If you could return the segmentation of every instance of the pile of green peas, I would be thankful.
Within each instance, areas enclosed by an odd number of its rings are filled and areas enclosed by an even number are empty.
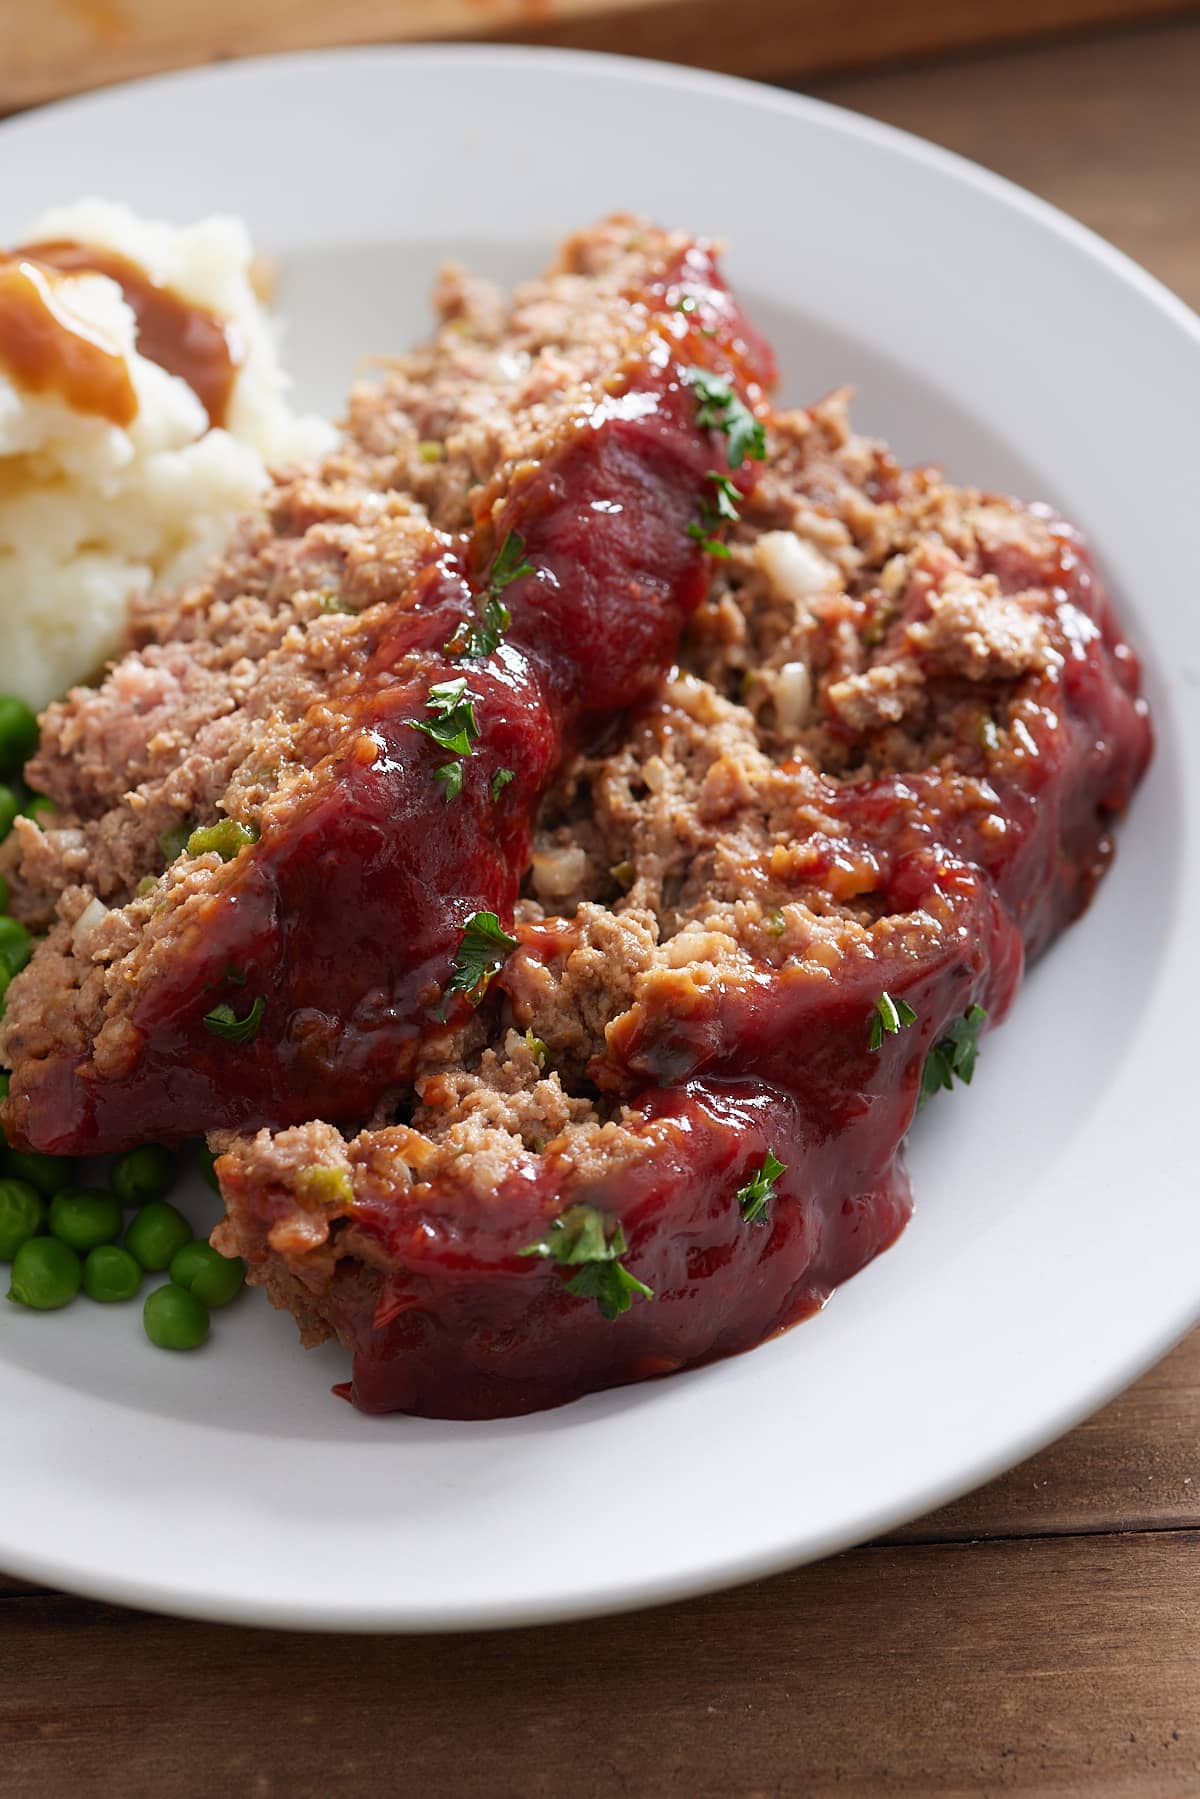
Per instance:
[[[101,1304],[123,1303],[138,1294],[146,1274],[167,1273],[167,1282],[152,1289],[145,1298],[142,1317],[146,1334],[158,1347],[181,1350],[199,1348],[209,1336],[209,1311],[228,1304],[242,1288],[245,1270],[240,1258],[226,1258],[194,1234],[186,1218],[166,1197],[175,1176],[175,1157],[158,1145],[146,1145],[113,1158],[104,1189],[73,1184],[74,1164],[64,1159],[3,1148],[0,1155],[0,1260],[11,1262],[9,1301],[41,1312],[62,1309],[81,1293]]]
[[[195,1235],[182,1213],[166,1199],[177,1169],[174,1156],[153,1143],[129,1151],[111,1161],[105,1189],[81,1185],[78,1165],[68,1159],[12,1149],[0,1134],[0,1262],[11,1262],[9,1301],[41,1312],[62,1309],[81,1292],[101,1305],[129,1301],[139,1292],[145,1273],[167,1273],[168,1281],[148,1292],[142,1312],[146,1336],[159,1347],[180,1350],[198,1348],[209,1336],[209,1310],[230,1303],[244,1283],[243,1261],[225,1257]],[[53,807],[44,797],[27,793],[18,774],[38,742],[38,723],[31,709],[15,696],[0,695],[0,841],[9,834],[19,813],[36,819]],[[29,961],[35,943],[25,926],[7,914],[8,893],[0,876],[0,1016],[10,982]],[[202,1151],[199,1164],[211,1182],[211,1157]],[[8,1076],[0,1072],[0,1096],[8,1094]],[[134,1213],[126,1228],[125,1211]]]

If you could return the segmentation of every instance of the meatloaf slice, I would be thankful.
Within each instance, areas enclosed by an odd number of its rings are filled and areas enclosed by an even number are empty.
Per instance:
[[[769,421],[767,461],[685,637],[681,661],[613,741],[586,747],[565,766],[540,811],[511,951],[472,1015],[422,1043],[412,1091],[356,1135],[320,1121],[282,1132],[214,1137],[227,1218],[213,1239],[298,1318],[306,1342],[335,1334],[354,1357],[350,1395],[363,1409],[474,1417],[519,1413],[747,1348],[810,1311],[900,1231],[911,1206],[902,1143],[923,1092],[971,1073],[980,1028],[1004,1017],[1030,955],[1084,908],[1111,852],[1110,828],[1146,764],[1151,738],[1136,671],[1078,535],[1047,511],[950,485],[933,469],[901,470],[883,447],[850,432],[843,394]]]
[[[755,415],[771,365],[724,288],[708,247],[623,223],[567,247],[524,325],[501,337],[499,354],[523,371],[526,386],[501,431],[492,401],[486,443],[472,442],[470,529],[440,530],[411,495],[393,500],[378,487],[413,473],[388,396],[325,469],[274,498],[266,525],[252,522],[206,594],[188,596],[154,626],[159,638],[118,668],[98,696],[77,695],[55,717],[34,775],[71,814],[43,842],[26,830],[8,855],[24,911],[77,859],[56,927],[12,993],[1,1046],[14,1067],[5,1128],[36,1148],[80,1155],[214,1128],[367,1117],[382,1095],[406,1084],[422,1037],[470,1004],[456,959],[471,919],[509,918],[526,865],[532,816],[567,747],[650,690],[673,657],[683,621],[703,597],[720,517],[735,516],[762,450]],[[480,376],[458,372],[456,404],[425,412],[459,462]],[[101,746],[111,733],[141,785],[113,807]],[[194,826],[160,875],[164,817],[184,813]],[[429,491],[435,517],[461,518],[461,480]],[[196,800],[220,793],[221,819],[198,825]],[[437,353],[424,361],[427,409],[438,393]]]

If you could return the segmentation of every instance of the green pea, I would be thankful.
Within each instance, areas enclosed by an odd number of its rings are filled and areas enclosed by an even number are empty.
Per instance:
[[[24,701],[14,695],[0,695],[0,773],[7,775],[19,772],[37,746],[39,733],[36,715]]]
[[[170,1263],[169,1271],[172,1282],[186,1289],[210,1309],[225,1305],[233,1299],[244,1283],[245,1265],[241,1258],[226,1258],[204,1240],[196,1239],[179,1250]]]
[[[195,1160],[197,1169],[207,1185],[215,1192],[219,1193],[220,1189],[214,1168],[215,1156],[203,1140],[197,1147]]]
[[[0,874],[0,911],[7,912],[10,901],[10,892],[7,880]]]
[[[170,1152],[158,1145],[148,1144],[129,1151],[115,1159],[109,1171],[109,1184],[124,1207],[138,1207],[163,1197],[172,1185],[174,1162]]]
[[[125,1246],[145,1270],[159,1272],[166,1269],[177,1252],[192,1239],[192,1231],[186,1220],[175,1207],[164,1201],[152,1201],[143,1207],[130,1224],[125,1236]]]
[[[111,1193],[93,1189],[67,1189],[53,1196],[49,1209],[49,1233],[68,1244],[83,1255],[97,1246],[113,1243],[119,1236],[124,1222],[120,1202]]]
[[[78,1293],[82,1278],[82,1267],[79,1257],[69,1245],[53,1237],[33,1237],[20,1246],[14,1258],[8,1297],[11,1301],[38,1310],[56,1310],[69,1303]]]
[[[1,1158],[4,1172],[33,1185],[47,1199],[68,1185],[73,1169],[71,1159],[7,1148]]]
[[[175,1350],[192,1350],[203,1344],[209,1333],[210,1324],[208,1312],[200,1300],[180,1286],[169,1283],[155,1289],[146,1297],[143,1313],[144,1328],[151,1341],[161,1348]]]
[[[34,1188],[25,1182],[11,1179],[0,1179],[0,1261],[11,1261],[23,1243],[38,1233],[44,1223],[45,1213],[44,1201]]]
[[[90,1298],[101,1303],[114,1303],[128,1300],[136,1293],[141,1283],[143,1270],[128,1250],[115,1245],[107,1244],[94,1247],[83,1262],[82,1288]]]
[[[25,967],[32,953],[33,945],[31,936],[27,928],[16,919],[3,914],[0,918],[0,964],[12,977]]]
[[[12,788],[6,785],[0,785],[0,839],[7,837],[20,810],[19,800]]]

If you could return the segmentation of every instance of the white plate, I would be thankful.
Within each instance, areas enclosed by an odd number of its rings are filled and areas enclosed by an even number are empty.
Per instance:
[[[433,266],[451,253],[507,278],[532,269],[562,231],[621,206],[729,239],[731,277],[781,353],[785,393],[797,401],[852,379],[862,426],[887,434],[906,457],[939,457],[958,476],[1053,500],[1090,532],[1149,671],[1159,749],[1095,907],[1034,973],[1012,1022],[987,1044],[975,1085],[929,1108],[911,1149],[919,1211],[898,1245],[840,1292],[822,1316],[746,1357],[539,1416],[482,1425],[362,1417],[329,1395],[341,1356],[300,1352],[291,1323],[256,1296],[220,1318],[210,1347],[193,1357],[157,1354],[143,1342],[137,1309],[35,1316],[0,1307],[0,1565],[27,1576],[117,1600],[202,1616],[288,1625],[422,1629],[503,1624],[597,1613],[737,1582],[860,1540],[979,1482],[1068,1427],[1150,1363],[1200,1315],[1200,1222],[1192,1150],[1200,733],[1182,729],[1199,683],[1200,324],[1145,274],[1076,225],[1010,186],[915,140],[833,109],[749,85],[634,62],[529,51],[439,48],[314,54],[156,80],[52,109],[0,128],[0,242],[47,204],[94,191],[182,221],[213,207],[242,211],[264,249],[279,254],[301,400],[335,407],[361,354],[398,348],[424,327]]]

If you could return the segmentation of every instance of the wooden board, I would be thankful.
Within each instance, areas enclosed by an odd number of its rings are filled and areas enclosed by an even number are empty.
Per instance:
[[[1012,1792],[1176,1796],[1200,1789],[1200,1541],[1188,1534],[1092,1538],[1084,1555],[1072,1539],[874,1548],[705,1601],[605,1622],[472,1638],[322,1638],[180,1624],[60,1598],[21,1597],[0,1601],[0,1765],[5,1792],[26,1799],[86,1799],[90,1795],[278,1795],[293,1799],[421,1794],[422,1799],[586,1799],[586,1795],[838,1795],[842,1799]]]
[[[475,36],[618,50],[776,78],[897,57],[1195,9],[1193,0],[974,0],[965,6],[958,0],[856,0],[741,0],[734,6],[726,0],[340,0],[335,7],[316,0],[109,0],[0,0],[0,111],[158,70],[265,52],[336,44]]]

